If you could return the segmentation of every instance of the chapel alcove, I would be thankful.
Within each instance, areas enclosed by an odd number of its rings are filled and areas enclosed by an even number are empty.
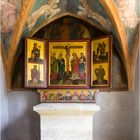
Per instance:
[[[31,36],[38,39],[51,40],[75,40],[88,39],[92,40],[103,36],[112,35],[113,37],[113,44],[112,49],[113,47],[112,54],[112,78],[111,76],[112,84],[112,88],[109,90],[127,90],[128,88],[126,72],[121,55],[120,50],[119,52],[117,48],[122,47],[118,47],[119,43],[117,40],[116,36],[111,32],[106,32],[98,28],[94,23],[90,23],[87,21],[73,16],[67,15],[66,15],[56,19],[49,23],[44,26],[44,23],[41,28],[37,29],[35,33]],[[24,37],[22,37],[20,41],[15,60],[16,61],[13,73],[12,82],[12,89],[15,90],[25,90],[24,85],[24,50],[25,46]]]

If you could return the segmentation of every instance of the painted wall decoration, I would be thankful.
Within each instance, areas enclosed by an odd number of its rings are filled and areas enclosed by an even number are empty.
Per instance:
[[[13,29],[14,25],[16,21],[16,9],[15,5],[12,4],[8,2],[4,1],[2,1],[1,4],[1,15],[2,15],[1,19],[2,17],[1,22],[1,31],[2,33],[6,33]]]
[[[79,103],[77,102],[82,103],[80,102],[86,103],[93,102],[91,103],[95,102],[95,94],[98,93],[98,90],[90,90],[82,89],[76,90],[78,89],[74,90],[66,90],[62,89],[64,90],[50,89],[49,90],[47,89],[42,90],[44,89],[40,90],[37,91],[40,93],[40,98],[41,102],[64,102],[75,103],[75,102]]]
[[[88,60],[88,49],[89,45],[88,41],[76,40],[78,41],[60,41],[56,40],[58,41],[50,41],[48,44],[49,50],[49,55],[48,53],[49,59],[48,66],[49,70],[48,74],[48,80],[49,78],[48,85],[49,87],[58,88],[70,88],[87,87],[88,83],[88,79],[87,77],[89,65]]]
[[[111,27],[111,25],[110,21],[102,16],[96,12],[93,11],[90,4],[89,5],[88,1],[84,0],[80,0],[80,6],[79,4],[77,13],[78,15],[90,18],[94,18],[93,19],[98,21],[104,28],[105,29],[109,31]]]
[[[112,50],[111,52],[112,48],[112,43],[111,36],[107,36],[109,37],[106,37],[94,40],[93,42],[92,40],[91,51],[91,55],[92,53],[91,58],[91,86],[99,88],[102,87],[110,87],[111,85],[111,66]]]
[[[136,9],[136,0],[118,0],[117,4],[118,8],[119,14],[125,26],[131,28],[135,28],[137,26],[138,22],[139,21],[138,16],[135,9]]]
[[[45,42],[40,40],[30,38],[26,38],[25,56],[25,87],[34,88],[42,87],[46,87],[46,65],[45,48]]]
[[[8,55],[9,47],[10,40],[12,32],[16,22],[17,18],[18,14],[19,15],[22,5],[22,0],[2,0],[1,3],[0,9],[1,21],[1,35],[2,41],[6,56]]]
[[[48,0],[48,3],[43,5],[41,5],[41,7],[31,14],[28,19],[27,22],[29,30],[32,30],[33,26],[35,25],[37,21],[41,16],[46,16],[43,18],[47,19],[51,18],[56,15],[56,14],[60,12],[60,9],[58,5],[59,4],[59,0]]]
[[[1,1],[1,10],[0,8],[1,12],[1,36],[3,45],[5,49],[4,49],[6,54],[8,55],[9,45],[11,34],[16,21],[16,6],[7,1]]]
[[[139,10],[140,4],[138,0],[116,0],[116,5],[118,9],[118,12],[120,16],[122,23],[123,23],[127,38],[128,44],[130,54],[131,56],[132,52],[134,40],[137,30],[139,30],[138,24],[139,24],[140,19],[139,15],[140,11]]]

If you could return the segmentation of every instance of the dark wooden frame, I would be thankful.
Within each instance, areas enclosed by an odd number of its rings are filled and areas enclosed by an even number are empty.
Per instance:
[[[91,78],[90,82],[91,80],[90,86],[91,84],[91,88],[93,88],[103,90],[111,90],[112,82],[111,76],[112,74],[112,36],[110,35],[108,36],[104,36],[91,41]],[[100,39],[103,44],[102,40],[105,39],[107,39],[105,38],[109,39],[109,40],[108,44],[109,42],[108,55],[109,55],[108,58],[109,59],[108,62],[103,61],[105,62],[100,61],[102,62],[95,61],[97,62],[93,62],[93,58],[94,60],[93,55],[94,55],[93,52],[93,47],[94,49],[93,42],[95,41],[99,41]],[[95,65],[106,65],[104,64],[108,64],[108,78],[107,80],[108,80],[107,84],[103,83],[105,84],[99,84],[97,83],[98,84],[93,84],[93,79],[94,81],[93,76],[93,74],[94,70],[93,70]],[[105,79],[104,81],[106,82],[106,81]],[[95,81],[96,83],[96,80]]]
[[[30,37],[26,37],[25,40],[25,87],[28,88],[46,88],[47,81],[46,78],[46,71],[47,73],[46,62],[47,62],[46,59],[46,41],[41,39],[38,39]],[[43,83],[41,83],[43,81],[39,80],[40,82],[40,83],[36,84],[29,84],[28,77],[27,77],[29,69],[28,66],[29,60],[30,58],[30,61],[32,61],[31,59],[33,58],[28,57],[28,50],[29,52],[28,48],[29,46],[27,40],[28,42],[28,39],[33,41],[34,43],[37,42],[42,42],[43,44],[44,55],[44,59],[42,60],[39,56],[39,62],[29,62],[31,63],[29,64],[35,67],[35,65],[39,67],[40,67],[40,64],[43,68],[43,75],[44,79]],[[34,61],[36,60],[32,60]],[[30,81],[32,81],[31,79]]]
[[[68,88],[76,89],[74,88],[78,89],[83,88],[88,88],[89,86],[89,81],[90,83],[88,75],[89,71],[90,64],[89,61],[90,58],[88,54],[89,54],[90,47],[89,44],[89,40],[51,40],[46,43],[48,43],[48,47],[49,51],[48,49],[48,55],[47,53],[48,59],[47,57],[48,61],[48,66],[47,64],[48,69],[48,73],[47,75],[48,79],[48,83],[47,87],[51,89],[70,89]],[[50,60],[51,54],[49,54],[50,52],[50,47],[49,43],[52,43],[50,42],[55,43],[55,42],[57,43],[61,43],[65,42],[69,43],[70,41],[70,43],[77,42],[77,46],[78,46],[78,42],[84,42],[82,43],[86,42],[87,44],[85,49],[86,49],[84,53],[86,53],[86,84],[84,85],[68,85],[70,84],[62,85],[55,85],[54,83],[54,85],[50,83]]]

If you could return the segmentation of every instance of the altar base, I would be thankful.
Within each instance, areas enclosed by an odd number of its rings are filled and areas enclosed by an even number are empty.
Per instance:
[[[99,112],[99,106],[95,105],[97,104],[93,104],[69,103],[70,104],[64,103],[43,103],[33,107],[33,110],[40,114],[41,122],[41,140],[93,140],[92,130],[93,126],[93,116],[98,110]]]

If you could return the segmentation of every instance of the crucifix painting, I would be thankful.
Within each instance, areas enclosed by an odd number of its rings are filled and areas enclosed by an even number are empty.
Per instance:
[[[52,41],[50,42],[49,43],[49,67],[49,76],[48,74],[49,80],[49,86],[53,86],[66,87],[85,87],[87,86],[87,82],[88,60],[87,54],[88,50],[88,41],[63,41]]]

